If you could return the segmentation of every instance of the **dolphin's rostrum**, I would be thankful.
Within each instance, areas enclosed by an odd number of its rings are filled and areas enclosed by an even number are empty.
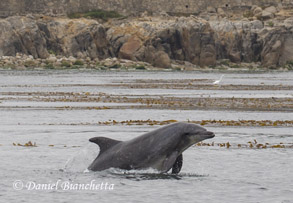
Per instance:
[[[172,173],[178,174],[181,169],[183,161],[182,152],[194,144],[203,140],[215,137],[213,132],[208,131],[204,128],[194,124],[178,122],[147,133],[128,141],[119,141],[103,137],[95,137],[90,139],[89,141],[98,144],[100,148],[100,152],[98,156],[88,168],[89,170],[96,171],[100,171],[111,168],[116,168],[128,170],[135,169],[143,169],[152,168],[164,173],[169,171],[172,167]]]

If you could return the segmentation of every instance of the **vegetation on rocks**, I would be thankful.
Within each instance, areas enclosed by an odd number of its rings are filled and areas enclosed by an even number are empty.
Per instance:
[[[72,19],[79,18],[85,17],[83,18],[98,19],[107,20],[113,18],[120,18],[125,17],[115,11],[108,11],[102,10],[98,9],[100,10],[96,10],[83,13],[72,13],[67,16]]]
[[[80,60],[77,60],[72,64],[76,66],[80,66],[84,65],[84,62]]]

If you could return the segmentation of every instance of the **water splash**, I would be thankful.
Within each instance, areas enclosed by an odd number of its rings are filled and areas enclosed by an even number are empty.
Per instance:
[[[178,174],[164,173],[161,172],[155,169],[150,168],[146,169],[138,170],[126,170],[115,168],[111,168],[103,171],[94,172],[97,176],[102,177],[108,177],[120,179],[125,179],[137,181],[150,180],[166,180],[170,179],[181,180],[181,179],[193,177],[194,178],[201,178],[208,177],[208,175],[201,175],[194,173],[186,173],[182,172]]]
[[[69,172],[88,172],[87,168],[97,156],[99,152],[99,148],[95,145],[91,143],[89,143],[78,152],[69,159],[66,163],[63,170]]]

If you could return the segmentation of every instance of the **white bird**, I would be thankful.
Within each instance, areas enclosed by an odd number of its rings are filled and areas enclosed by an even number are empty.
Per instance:
[[[215,85],[220,83],[224,75],[221,75],[220,79],[213,82],[214,85],[215,83]]]

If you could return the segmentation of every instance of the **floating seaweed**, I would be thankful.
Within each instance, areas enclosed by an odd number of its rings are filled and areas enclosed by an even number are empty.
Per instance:
[[[37,147],[36,143],[34,141],[34,144],[30,141],[24,144],[17,143],[13,143],[13,146],[17,146],[28,147]]]
[[[279,120],[275,121],[267,120],[237,120],[239,121],[231,120],[205,120],[197,121],[187,120],[189,121],[184,121],[182,122],[187,122],[204,126],[208,125],[209,126],[233,126],[252,127],[250,126],[257,127],[278,127],[282,126],[287,127],[292,127],[293,125],[293,120]],[[177,122],[179,121],[173,119],[160,121],[148,119],[149,120],[130,120],[120,121],[112,120],[104,121],[100,121],[96,123],[91,123],[87,122],[83,123],[60,123],[56,124],[52,123],[44,123],[40,125],[71,125],[75,126],[80,125],[151,125],[149,126],[158,125],[165,125]],[[256,144],[258,143],[253,143]]]
[[[259,120],[261,121],[253,120],[240,120],[236,121],[232,120],[211,120],[193,121],[189,120],[186,122],[197,124],[204,126],[206,125],[221,126],[258,126],[262,127],[269,126],[284,126],[288,127],[289,126],[293,126],[293,120],[285,120],[283,121],[279,120],[275,121],[267,120]],[[167,120],[161,121],[153,120],[147,119],[149,120],[133,120],[119,121],[113,120],[102,122],[98,122],[99,125],[144,125],[142,124],[149,125],[164,125],[174,123],[179,121],[175,120]]]
[[[23,96],[18,98],[10,97],[5,97],[5,100],[20,100],[51,102],[90,102],[126,104],[138,104],[135,106],[128,107],[130,108],[159,109],[235,109],[248,110],[271,111],[292,111],[293,107],[293,98],[278,98],[274,97],[268,98],[238,98],[234,97],[230,98],[221,98],[205,97],[199,96],[190,98],[186,98],[167,96],[164,97],[156,95],[115,95],[102,93],[84,92],[77,93],[71,92],[2,92],[0,95],[11,96]],[[98,107],[83,107],[92,110],[102,110]],[[68,109],[74,109],[78,107],[65,107]],[[123,108],[121,105],[116,108]],[[293,89],[293,86],[291,87],[287,89]],[[109,83],[104,86],[110,85]],[[151,88],[146,86],[145,88]]]
[[[254,149],[258,149],[277,148],[293,148],[293,144],[291,143],[285,143],[287,144],[280,142],[279,144],[275,144],[263,143],[265,144],[258,143],[255,139],[252,141],[250,141],[246,143],[238,144],[231,144],[230,142],[222,143],[213,143],[215,142],[209,143],[200,142],[196,144],[195,145],[195,146],[202,147],[208,147],[217,146],[221,148],[225,148],[230,149],[228,148],[236,149],[247,148]]]

